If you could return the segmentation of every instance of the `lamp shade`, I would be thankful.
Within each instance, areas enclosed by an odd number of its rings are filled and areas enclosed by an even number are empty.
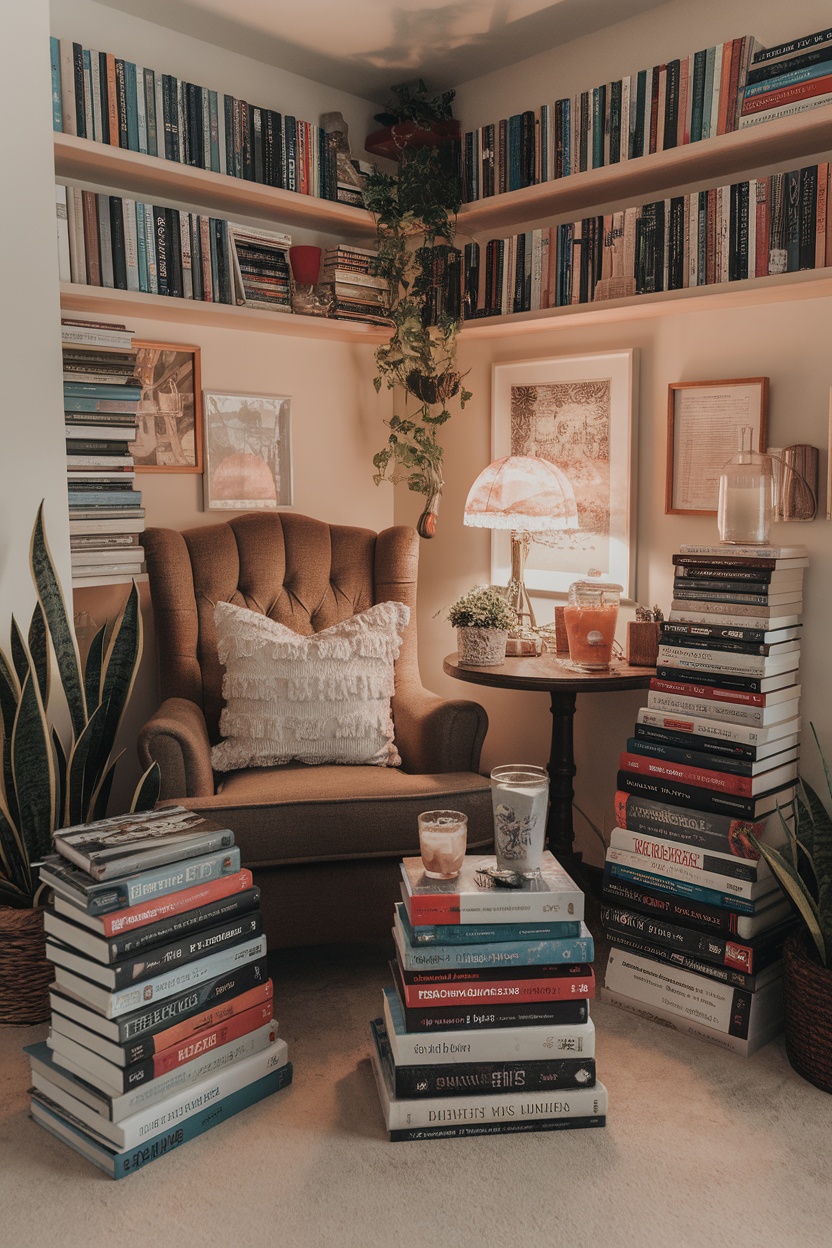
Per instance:
[[[578,528],[577,506],[573,489],[568,477],[549,460],[525,456],[509,456],[492,462],[477,478],[471,488],[464,508],[464,523],[470,526],[538,532],[546,530]]]

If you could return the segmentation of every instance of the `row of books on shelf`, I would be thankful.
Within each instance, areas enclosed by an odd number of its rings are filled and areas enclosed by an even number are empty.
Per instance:
[[[60,278],[75,283],[197,300],[263,307],[290,308],[289,235],[231,223],[226,220],[59,184],[56,189]]]
[[[756,842],[782,846],[794,821],[800,738],[798,666],[800,651],[803,570],[808,562],[804,548],[717,548],[684,547],[674,557],[674,603],[668,620],[661,624],[658,670],[619,763],[615,826],[605,860],[603,921],[612,946],[604,983],[605,999],[746,1055],[765,1044],[782,1029],[782,946],[793,925],[792,911]]]
[[[382,1014],[371,1023],[373,1067],[388,1134],[394,1141],[605,1126],[608,1091],[596,1078],[595,1030],[588,1007],[595,994],[594,941],[583,920],[585,896],[548,852],[539,877],[525,878],[521,887],[504,888],[490,871],[496,860],[468,854],[457,879],[436,881],[425,876],[420,859],[408,858],[402,862],[402,902],[395,906],[393,932],[395,959],[391,964],[391,984],[382,991]]]
[[[658,65],[466,132],[462,140],[463,199],[471,202],[725,134],[770,119],[802,112],[826,102],[832,85],[832,30],[824,31],[765,50],[753,36],[743,36]]]
[[[484,247],[474,241],[464,246],[463,301],[465,319],[586,303],[604,299],[697,287],[782,273],[824,268],[832,262],[832,213],[828,212],[829,163],[822,164],[653,202],[617,212],[489,240]]]
[[[136,352],[105,345],[79,345],[63,342],[64,408],[72,581],[77,586],[136,575],[144,572],[144,550],[137,537],[145,525],[141,492],[135,488],[135,467],[132,451],[136,437],[141,388],[135,377]],[[100,343],[107,344],[125,330],[65,321],[62,328],[72,336],[98,337]],[[112,532],[90,531],[90,523],[115,520]]]
[[[337,142],[320,126],[150,69],[114,55],[84,48],[79,42],[50,38],[52,83],[53,129],[109,145],[312,196],[335,200],[338,196]]]
[[[116,1179],[129,1174],[290,1083],[292,1075],[286,1044],[278,1038],[257,890],[250,872],[240,868],[240,853],[231,831],[182,808],[171,808],[64,829],[55,835],[55,851],[41,867],[41,880],[53,890],[53,902],[45,916],[47,956],[55,966],[49,1038],[28,1048],[32,1072],[33,1119]]]
[[[746,77],[758,41],[747,35],[593,88],[465,133],[463,140],[463,198],[468,202],[625,161],[733,131],[738,127]]]

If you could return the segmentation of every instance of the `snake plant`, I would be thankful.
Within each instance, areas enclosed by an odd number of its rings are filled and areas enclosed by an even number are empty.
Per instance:
[[[780,816],[787,838],[784,847],[777,849],[762,843],[753,834],[749,838],[768,864],[783,890],[794,905],[817,951],[821,964],[826,967],[832,967],[832,819],[823,801],[806,781],[801,780],[796,797],[794,827],[787,823],[781,810]],[[828,793],[832,801],[832,777],[812,723],[811,729],[821,756]]]
[[[0,741],[2,749],[0,780],[0,904],[22,909],[35,905],[38,891],[37,863],[52,850],[52,833],[59,828],[104,817],[118,759],[112,757],[113,746],[135,678],[142,649],[142,620],[135,583],[112,627],[103,626],[94,637],[83,668],[65,599],[46,540],[41,502],[30,544],[30,567],[37,599],[26,636],[12,616],[9,657],[0,648]],[[154,804],[160,789],[159,765],[153,764],[139,781],[131,809],[145,809]],[[52,655],[65,706],[68,734],[62,734],[50,718],[54,692]]]

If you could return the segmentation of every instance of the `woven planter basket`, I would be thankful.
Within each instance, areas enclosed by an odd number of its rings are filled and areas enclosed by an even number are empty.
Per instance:
[[[50,1014],[48,988],[54,978],[54,967],[45,959],[43,908],[19,909],[0,906],[0,1023],[21,1025],[45,1022]]]
[[[824,1091],[832,1093],[832,970],[824,968],[810,951],[808,943],[802,934],[792,934],[785,943],[784,952],[785,1037],[787,1055],[792,1066],[803,1078]]]

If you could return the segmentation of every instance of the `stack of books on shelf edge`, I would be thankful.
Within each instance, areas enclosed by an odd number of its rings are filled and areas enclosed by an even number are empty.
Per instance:
[[[53,130],[302,194],[335,200],[337,193],[337,145],[320,126],[187,82],[104,52],[86,49],[78,42],[50,37],[52,87]]]
[[[739,125],[740,130],[767,120],[802,113],[829,102],[832,91],[832,27],[772,48],[755,51],[746,80],[742,101]]]
[[[484,247],[475,241],[465,245],[462,283],[464,316],[469,319],[596,302],[604,299],[644,295],[827,267],[832,261],[832,213],[829,209],[829,166],[826,162],[640,205],[610,213],[488,240]]]
[[[700,51],[684,59],[677,58],[625,78],[587,90],[466,133],[462,142],[463,188],[466,203],[728,133],[738,128],[749,65],[761,46],[753,36],[743,36]]]
[[[249,871],[240,869],[240,851],[231,832],[194,812],[175,807],[129,816],[118,816],[56,833],[56,853],[44,860],[40,879],[53,890],[53,906],[46,912],[47,956],[55,965],[48,1041],[27,1047],[32,1069],[32,1117],[116,1179],[129,1174],[290,1083],[292,1075],[285,1042],[278,1038],[259,907],[260,895]]]
[[[406,858],[402,864],[402,902],[395,907],[393,935],[396,948],[392,985],[383,991],[383,1016],[372,1021],[372,1062],[389,1139],[406,1140],[605,1126],[608,1090],[596,1080],[595,1031],[588,1004],[595,992],[593,938],[583,921],[584,895],[548,851],[539,876],[526,879],[521,888],[500,888],[486,872],[496,859],[467,855],[458,879],[438,881],[425,877],[420,858]]]
[[[361,248],[346,243],[325,249],[321,282],[331,286],[333,295],[332,318],[342,320],[353,320],[376,325],[388,326],[391,322],[388,314],[389,292],[389,282],[384,278],[374,274],[374,263],[379,255],[376,250]]]
[[[137,538],[145,526],[141,492],[135,489],[135,473],[132,449],[136,436],[137,410],[142,390],[134,378],[136,355],[129,347],[133,334],[124,325],[62,319],[62,339],[66,450],[72,577],[75,585],[117,581],[144,571],[144,551]]]
[[[782,945],[794,922],[792,909],[770,869],[749,840],[750,831],[767,844],[782,845],[793,822],[800,736],[798,667],[800,654],[803,570],[808,564],[805,548],[721,546],[684,546],[675,557],[674,599],[669,618],[661,627],[657,672],[619,766],[615,827],[605,863],[603,920],[612,945],[604,983],[605,999],[744,1055],[752,1054],[782,1030]]]

